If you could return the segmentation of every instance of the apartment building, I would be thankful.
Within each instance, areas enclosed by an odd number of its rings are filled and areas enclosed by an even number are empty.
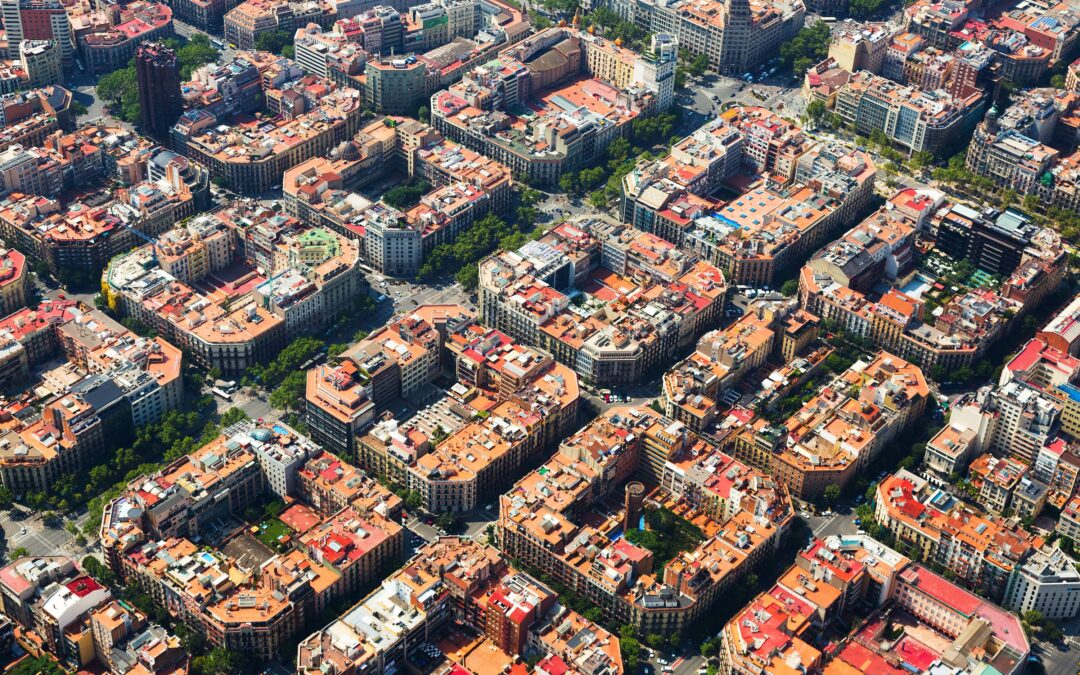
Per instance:
[[[1015,317],[1031,308],[1061,283],[1063,268],[1055,233],[1031,226],[1024,216],[1015,212],[978,211],[962,205],[903,190],[890,201],[890,205],[817,254],[800,272],[800,301],[805,309],[877,344],[927,369],[971,367],[1002,334]],[[951,296],[939,316],[926,317],[923,301],[897,289],[910,281],[917,262],[913,245],[915,229],[927,227],[935,238],[935,249],[955,259],[966,258],[982,269],[991,269],[1008,278],[998,291],[970,290]],[[881,282],[894,286],[874,302],[869,301],[862,290]],[[915,218],[908,207],[912,202],[920,208]],[[863,249],[876,239],[872,249]]]
[[[17,144],[27,147],[42,145],[47,137],[58,130],[74,130],[75,122],[74,114],[71,109],[72,93],[58,84],[30,91],[0,95],[0,118],[5,126],[0,134],[0,150],[5,150],[12,145]]]
[[[124,674],[142,672],[152,673],[156,675],[181,675],[188,670],[189,653],[184,648],[179,638],[158,625],[151,623],[141,611],[124,601],[112,600],[102,605],[90,614],[88,619],[94,652],[98,661],[112,672]]]
[[[433,126],[448,138],[497,161],[536,184],[555,184],[562,174],[583,168],[615,138],[626,135],[632,120],[665,111],[673,101],[674,71],[678,51],[677,42],[666,34],[653,35],[649,53],[640,55],[595,35],[565,27],[552,27],[501,51],[499,61],[508,65],[506,71],[489,64],[470,72],[462,81],[432,95],[430,104]],[[529,102],[533,113],[525,119],[514,116],[515,102]],[[572,108],[554,104],[557,99],[572,102]]]
[[[205,128],[230,121],[234,115],[255,113],[266,104],[266,90],[271,89],[270,85],[279,81],[285,82],[302,74],[298,68],[289,66],[282,57],[273,62],[267,62],[267,54],[238,53],[230,62],[204,64],[193,71],[190,80],[182,84],[180,93],[183,103],[183,111],[170,131],[172,147],[181,152],[187,152],[187,141]]]
[[[1014,190],[1023,195],[1034,194],[1044,203],[1058,208],[1075,209],[1080,202],[1076,188],[1078,155],[1075,151],[1075,113],[1079,99],[1072,90],[1048,89],[1030,89],[1019,95],[1006,110],[993,109],[975,131],[978,147],[968,149],[967,167],[977,174],[991,178],[997,185]]]
[[[986,453],[974,460],[968,468],[971,484],[979,489],[979,502],[986,510],[1001,514],[1012,507],[1013,493],[1021,486],[1021,481],[1028,477],[1029,466],[1011,458],[1002,459]]]
[[[0,6],[8,42],[10,55],[12,46],[18,47],[24,40],[35,41],[52,41],[60,53],[63,66],[70,66],[73,62],[75,50],[75,41],[72,35],[71,21],[63,4],[57,0],[7,0]]]
[[[185,162],[169,164],[165,175],[111,192],[102,189],[92,190],[75,201],[65,202],[32,194],[12,193],[0,203],[0,236],[11,245],[45,263],[53,274],[62,279],[96,276],[111,257],[129,249],[141,241],[139,234],[150,237],[161,234],[179,220],[195,214],[202,203],[202,196],[192,184],[207,180],[199,177],[200,170]],[[208,182],[203,187],[208,197]]]
[[[112,259],[102,278],[110,306],[123,315],[132,316],[167,336],[200,363],[230,373],[240,372],[259,360],[269,360],[278,349],[298,335],[317,330],[353,306],[355,296],[364,289],[359,243],[321,227],[312,227],[256,203],[240,200],[209,214],[204,214],[162,235],[158,241]],[[196,285],[210,274],[220,275],[227,269],[239,275],[224,293],[209,296]],[[168,305],[173,311],[160,311]]]
[[[5,357],[6,378],[11,384],[21,383],[48,360],[60,356],[67,363],[41,373],[36,388],[44,400],[41,417],[18,420],[6,426],[0,439],[0,483],[15,492],[46,491],[62,475],[78,471],[129,440],[135,427],[157,422],[166,413],[182,405],[182,356],[180,350],[161,338],[140,338],[98,311],[72,301],[53,301],[34,308],[25,308],[0,320],[0,332],[11,347]]]
[[[402,665],[416,642],[463,639],[462,627],[478,639],[478,648],[455,655],[461,667],[480,668],[504,663],[508,668],[515,660],[533,656],[542,672],[592,671],[597,672],[620,672],[622,665],[618,639],[594,623],[557,603],[557,593],[540,581],[509,566],[496,549],[456,537],[443,537],[420,548],[408,563],[340,617],[299,644],[297,672],[309,675],[329,670],[392,672]]]
[[[89,13],[71,16],[71,26],[78,48],[80,60],[93,74],[102,74],[123,68],[134,55],[138,45],[145,41],[155,41],[173,36],[172,9],[164,3],[144,2],[140,0],[126,5],[117,12],[98,10]]]
[[[776,276],[820,246],[838,225],[850,222],[868,205],[876,171],[868,155],[836,146],[816,145],[803,135],[802,129],[761,108],[733,108],[674,147],[672,154],[660,161],[639,165],[623,179],[622,219],[639,229],[656,234],[718,266],[732,283],[760,286],[770,284]],[[709,197],[725,178],[745,173],[767,177],[767,181],[752,183],[749,190],[727,203]]]
[[[0,254],[0,314],[7,316],[26,306],[28,271],[25,256],[16,249],[1,249]]]
[[[961,475],[972,459],[972,455],[981,451],[981,446],[975,430],[951,420],[927,444],[924,460],[929,473],[939,480],[948,480],[952,477]]]
[[[956,574],[963,583],[991,601],[1000,601],[1018,568],[1041,544],[1041,539],[1010,521],[978,511],[960,501],[947,490],[931,487],[927,481],[903,469],[878,483],[874,518],[899,540],[916,549],[928,560],[934,561]]]
[[[286,210],[310,223],[318,223],[361,242],[366,263],[386,274],[414,275],[424,259],[437,245],[448,243],[478,219],[491,211],[501,212],[509,207],[512,181],[509,168],[445,139],[425,124],[402,118],[385,118],[368,123],[350,142],[339,145],[327,155],[300,164],[285,173]],[[436,187],[404,213],[381,202],[373,203],[355,192],[358,187],[379,177],[394,166],[406,171],[411,176],[431,182]]]
[[[325,451],[315,451],[296,472],[296,494],[302,502],[325,516],[332,516],[348,508],[363,513],[373,511],[390,520],[397,520],[402,510],[402,500],[358,468]]]
[[[837,93],[834,110],[846,123],[853,124],[860,133],[868,135],[874,132],[882,132],[893,143],[911,153],[920,152],[939,153],[952,139],[961,137],[972,129],[982,114],[986,100],[981,92],[973,92],[963,98],[951,95],[943,90],[924,91],[912,86],[903,86],[867,71],[853,73],[847,84]]]
[[[248,194],[264,192],[281,183],[281,176],[289,169],[303,161],[319,155],[351,137],[359,129],[362,107],[359,91],[345,88],[327,93],[305,112],[271,122],[233,127],[224,132],[218,128],[208,128],[190,138],[187,143],[187,152],[191,158],[207,167],[213,177],[229,181],[230,186],[239,193]]]
[[[1029,611],[1039,611],[1044,617],[1056,621],[1073,619],[1080,610],[1080,574],[1075,567],[1076,562],[1059,549],[1047,546],[1035,552],[1019,569],[1012,579],[1003,604],[1022,615]]]
[[[828,57],[834,60],[835,64],[849,73],[853,73],[865,70],[875,74],[882,73],[889,55],[893,48],[893,41],[896,34],[896,26],[888,23],[874,23],[846,22],[839,27],[829,46]]]
[[[1044,342],[1047,346],[1060,352],[1075,356],[1080,355],[1080,296],[1072,300],[1064,309],[1049,320],[1036,334],[1036,339]]]
[[[187,672],[189,655],[184,649],[179,638],[160,626],[148,623],[145,615],[127,603],[113,601],[91,615],[90,622],[95,652],[102,663],[116,673],[149,672],[156,675],[179,674]]]
[[[520,466],[570,433],[576,423],[580,393],[576,375],[568,367],[547,360],[547,364],[540,363],[525,386],[502,398],[482,416],[466,423],[409,465],[406,487],[421,494],[425,508],[437,512],[458,512],[477,508],[498,489],[512,482]]]
[[[781,351],[781,344],[788,329],[798,333],[798,328],[790,320],[797,307],[793,301],[779,301],[758,300],[751,302],[747,312],[726,329],[711,331],[702,336],[692,354],[663,375],[662,402],[665,416],[688,425],[695,433],[709,432],[717,419],[719,400],[740,383],[744,375],[757,371],[769,359]],[[790,355],[783,358],[794,359],[796,350],[792,346]]]
[[[21,556],[0,569],[0,593],[5,614],[25,631],[36,636],[43,647],[69,667],[76,668],[89,664],[94,658],[92,642],[88,654],[84,656],[81,643],[89,636],[85,624],[88,614],[112,597],[111,590],[80,571],[73,560],[65,556]]]
[[[499,540],[505,553],[547,572],[561,583],[581,593],[613,621],[631,623],[644,632],[676,633],[704,614],[723,593],[776,549],[793,514],[784,487],[731,459],[680,425],[649,410],[617,407],[598,418],[559,445],[559,451],[539,469],[527,475],[500,499]],[[633,527],[641,513],[628,511],[641,503],[628,497],[627,511],[608,518],[591,518],[593,505],[610,496],[636,474],[665,485],[653,498],[714,534],[695,549],[675,557],[661,570],[653,570],[653,554],[613,534],[615,528]]]
[[[860,361],[825,386],[785,422],[786,440],[771,457],[771,475],[787,486],[793,496],[807,500],[820,496],[828,485],[837,485],[842,489],[868,466],[887,443],[922,417],[930,392],[924,375],[918,367],[882,350],[868,363]]]
[[[223,435],[191,455],[179,459],[153,475],[140,477],[107,506],[100,531],[109,565],[120,578],[160,601],[172,615],[202,632],[210,643],[228,649],[245,651],[261,659],[274,658],[305,627],[305,623],[347,593],[353,593],[370,582],[401,556],[403,539],[400,525],[388,519],[394,502],[383,497],[390,494],[369,481],[366,493],[323,519],[300,503],[280,514],[281,521],[297,528],[295,539],[278,540],[277,553],[266,548],[253,559],[234,557],[256,545],[243,539],[252,536],[245,528],[221,541],[212,530],[222,517],[237,517],[268,490],[285,499],[309,492],[316,481],[329,486],[343,478],[346,489],[353,485],[313,444],[278,422],[271,430],[246,420],[225,430]],[[212,536],[213,545],[199,550],[191,539]],[[316,478],[310,474],[321,468],[329,472]],[[219,583],[207,584],[209,578],[219,579]]]
[[[633,2],[619,0],[610,6],[622,19],[634,23],[647,33],[668,32],[692,55],[706,55],[713,69],[728,75],[738,75],[768,61],[777,51],[782,43],[794,36],[803,25],[806,8],[803,2],[781,3],[740,1],[732,3],[682,1],[673,3],[647,2]]]
[[[797,558],[795,563],[770,590],[759,595],[729,621],[721,634],[720,667],[739,674],[810,669],[828,673],[880,672],[884,673],[925,671],[929,664],[952,669],[989,667],[1013,675],[1023,672],[1031,648],[1019,617],[966,591],[869,537],[857,535],[814,540]],[[830,649],[823,652],[812,646],[836,629],[834,619],[856,620],[857,629],[835,638]],[[929,631],[944,638],[929,644],[925,637]]]
[[[746,674],[793,667],[833,672],[834,664],[824,665],[831,658],[843,661],[844,646],[827,656],[813,646],[817,635],[834,625],[845,616],[855,614],[865,607],[878,607],[888,602],[894,590],[898,573],[911,562],[908,558],[864,535],[814,539],[797,556],[794,563],[769,590],[759,595],[730,620],[721,633],[720,661],[722,666],[735,673]],[[861,667],[873,667],[867,662]]]
[[[516,252],[494,254],[480,263],[480,302],[483,321],[527,345],[539,346],[589,381],[599,385],[638,381],[643,374],[662,368],[678,348],[692,346],[700,336],[718,323],[727,288],[722,272],[680,250],[667,241],[608,219],[590,219],[562,224],[537,241],[525,244]],[[583,304],[572,307],[568,295],[582,285],[587,291]]]

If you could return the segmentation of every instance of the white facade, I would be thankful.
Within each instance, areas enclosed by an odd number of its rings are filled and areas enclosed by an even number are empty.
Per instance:
[[[1041,612],[1045,618],[1053,620],[1070,619],[1076,616],[1080,607],[1080,574],[1075,567],[1075,562],[1059,549],[1039,550],[1023,565],[1013,573],[1003,604],[1021,614],[1033,610]]]

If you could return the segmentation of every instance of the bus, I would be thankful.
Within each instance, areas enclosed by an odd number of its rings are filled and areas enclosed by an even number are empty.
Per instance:
[[[211,390],[213,394],[219,397],[227,402],[231,402],[232,398],[232,394],[231,394],[216,387],[213,387]]]

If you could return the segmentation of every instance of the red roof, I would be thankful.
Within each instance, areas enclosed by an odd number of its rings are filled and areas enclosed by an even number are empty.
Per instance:
[[[70,582],[65,586],[77,597],[83,597],[103,588],[100,584],[92,578],[87,576],[82,576]]]
[[[902,573],[901,578],[910,585],[965,616],[972,616],[983,603],[979,598],[932,572],[917,565],[913,565]]]

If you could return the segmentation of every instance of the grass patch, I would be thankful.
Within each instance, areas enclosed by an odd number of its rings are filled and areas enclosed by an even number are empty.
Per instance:
[[[654,554],[656,570],[661,570],[667,563],[681,552],[695,549],[705,538],[701,529],[665,508],[646,510],[645,517],[647,529],[630,529],[625,534],[626,539],[634,544],[650,550]]]
[[[261,542],[265,544],[273,550],[278,551],[285,545],[278,537],[291,537],[293,534],[292,530],[281,521],[275,518],[271,518],[258,524],[259,532],[256,536]]]

